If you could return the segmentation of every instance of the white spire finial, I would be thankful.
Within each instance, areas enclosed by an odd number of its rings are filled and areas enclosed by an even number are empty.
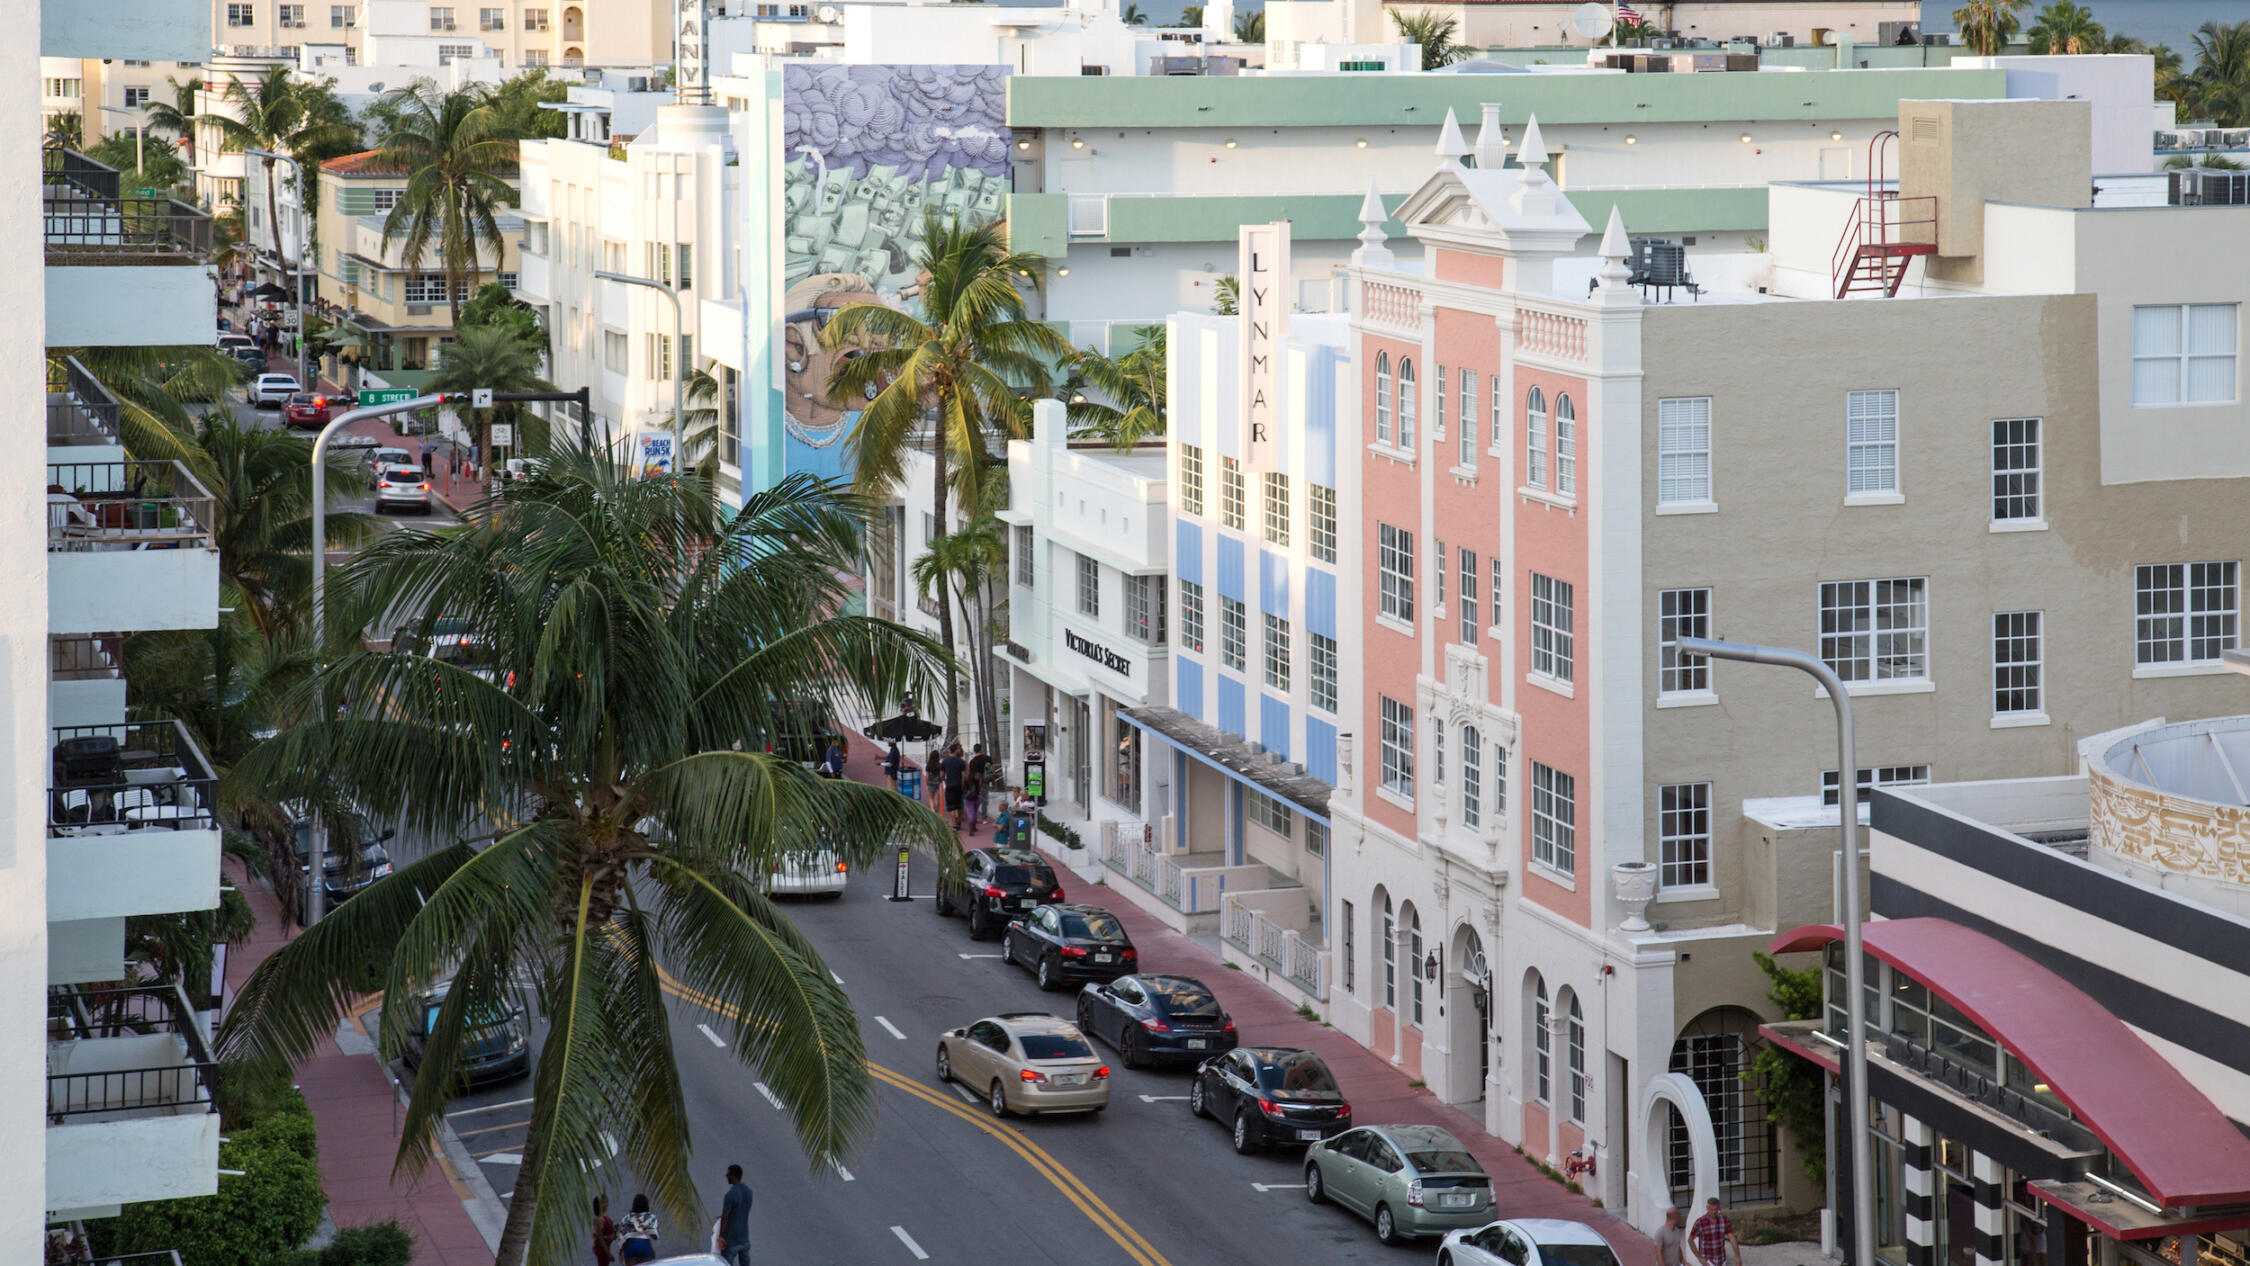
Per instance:
[[[1548,160],[1535,115],[1528,117],[1524,133],[1517,150],[1517,158],[1521,166],[1519,184],[1510,198],[1510,204],[1519,212],[1526,215],[1543,216],[1554,214],[1559,204],[1558,191],[1543,166]]]
[[[1361,246],[1352,253],[1353,264],[1381,267],[1388,267],[1395,264],[1395,255],[1387,249],[1387,239],[1383,226],[1390,216],[1372,179],[1358,214],[1363,229],[1359,236]]]
[[[1630,256],[1629,238],[1623,223],[1620,209],[1613,203],[1605,231],[1597,252],[1607,261],[1618,264]]]
[[[1602,307],[1625,307],[1638,306],[1640,298],[1631,291],[1631,271],[1627,262],[1631,251],[1630,239],[1617,206],[1613,204],[1598,251],[1604,262],[1597,274],[1600,285],[1590,300]]]
[[[1504,166],[1506,143],[1500,117],[1501,107],[1499,103],[1486,102],[1481,104],[1481,120],[1474,151],[1477,169],[1497,171]]]
[[[1527,179],[1533,170],[1541,169],[1549,159],[1535,115],[1529,118],[1518,152],[1519,162],[1525,170]]]
[[[1439,167],[1458,166],[1461,158],[1470,152],[1464,138],[1453,110],[1449,107],[1436,148],[1436,154],[1439,160]]]

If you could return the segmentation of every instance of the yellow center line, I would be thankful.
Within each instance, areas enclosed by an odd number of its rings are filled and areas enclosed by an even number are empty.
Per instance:
[[[895,1070],[868,1060],[865,1066],[880,1081],[978,1127],[1013,1150],[1065,1196],[1140,1266],[1171,1266],[1168,1260],[1061,1162],[1012,1126],[975,1112]],[[743,1019],[734,1007],[683,984],[658,964],[658,976],[665,991],[724,1017],[741,1023]],[[753,1017],[748,1022],[769,1028],[772,1022]]]

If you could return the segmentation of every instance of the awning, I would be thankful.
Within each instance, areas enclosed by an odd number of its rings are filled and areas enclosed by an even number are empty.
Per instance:
[[[2000,941],[1944,919],[1921,917],[1869,922],[1862,933],[1867,952],[1925,986],[1956,1008],[2030,1068],[2100,1141],[2127,1166],[2159,1203],[2168,1207],[2221,1205],[2250,1200],[2250,1140],[2177,1069],[2114,1014],[2057,974]],[[1820,950],[1844,937],[1836,925],[1808,925],[1775,938],[1772,953]]]
[[[1227,775],[1249,782],[1260,790],[1288,802],[1325,824],[1329,819],[1329,800],[1333,787],[1269,752],[1253,751],[1245,737],[1218,729],[1173,708],[1149,706],[1119,710],[1117,717],[1176,746]]]

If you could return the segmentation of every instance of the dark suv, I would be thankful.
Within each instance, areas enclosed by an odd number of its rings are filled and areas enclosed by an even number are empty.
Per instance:
[[[1066,894],[1046,860],[1031,850],[994,847],[965,851],[965,871],[962,881],[952,884],[940,881],[933,905],[940,916],[966,912],[971,939],[984,940],[1003,931],[1010,923],[1039,906],[1063,901]]]

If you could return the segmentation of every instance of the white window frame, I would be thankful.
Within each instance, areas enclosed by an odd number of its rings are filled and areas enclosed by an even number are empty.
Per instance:
[[[1995,525],[2025,526],[2043,524],[2043,421],[2039,417],[1993,419],[1991,423],[1990,467],[1991,471],[1990,516]]]
[[[1443,443],[1447,437],[1447,421],[1448,399],[1451,383],[1448,367],[1441,363],[1434,365],[1433,389],[1431,396],[1433,407],[1433,443]]]
[[[1819,587],[1819,620],[1821,657],[1850,690],[1860,686],[1913,685],[1930,682],[1928,581],[1926,577],[1891,578],[1822,582]]]
[[[1392,440],[1392,407],[1393,379],[1390,361],[1387,351],[1378,351],[1375,362],[1375,439],[1378,444],[1389,445]]]
[[[1930,764],[1912,764],[1911,765],[1859,766],[1855,780],[1859,803],[1866,804],[1870,793],[1876,789],[1903,786],[1926,785],[1932,781]],[[1837,807],[1839,803],[1838,789],[1840,782],[1837,770],[1825,770],[1822,775],[1821,794],[1824,807]]]
[[[1418,909],[1410,903],[1406,906],[1408,938],[1407,957],[1410,990],[1408,1024],[1417,1029],[1423,1028],[1425,1020],[1425,975],[1421,968],[1425,953],[1422,927]]]
[[[2135,672],[2216,666],[2222,662],[2222,651],[2239,646],[2240,606],[2239,563],[2234,560],[2137,565],[2135,569]]]
[[[1577,457],[1575,404],[1568,393],[1558,393],[1553,408],[1554,458],[1554,492],[1561,497],[1575,497],[1577,483]]]
[[[1220,599],[1221,614],[1221,654],[1223,666],[1234,671],[1245,671],[1247,664],[1247,606],[1242,602],[1222,595]]]
[[[1535,984],[1533,1022],[1535,1057],[1534,1098],[1538,1104],[1551,1106],[1552,1090],[1552,1009],[1543,979],[1536,979]]]
[[[1534,572],[1531,577],[1532,673],[1567,685],[1574,682],[1574,587],[1568,582]]]
[[[1659,399],[1658,416],[1657,506],[1674,511],[1713,506],[1712,463],[1711,396]]]
[[[1992,629],[1993,709],[1996,719],[2020,720],[2044,717],[2043,610],[1994,612]]]
[[[1402,356],[1399,362],[1397,387],[1398,391],[1398,448],[1410,454],[1416,451],[1417,395],[1417,379],[1412,359]]]
[[[330,23],[332,29],[351,29],[356,27],[356,17],[357,5],[339,5],[331,4]]]
[[[1459,384],[1460,400],[1459,439],[1459,463],[1464,470],[1474,471],[1477,465],[1478,451],[1477,411],[1479,375],[1472,370],[1460,370]]]
[[[1414,749],[1415,719],[1413,707],[1387,696],[1379,696],[1381,789],[1410,800],[1414,793]]]
[[[306,5],[299,3],[282,3],[276,5],[277,25],[280,29],[304,29],[307,25],[305,14]]]
[[[1572,1124],[1583,1125],[1586,1117],[1588,1080],[1586,1066],[1586,1029],[1582,1006],[1574,991],[1570,997],[1566,1021],[1566,1063],[1569,1089],[1568,1119]]]
[[[523,13],[523,30],[530,32],[543,32],[549,30],[549,10],[545,8],[526,8]]]
[[[1237,458],[1221,456],[1221,519],[1223,527],[1239,531],[1244,529],[1246,520],[1246,481],[1242,466]]]
[[[1314,560],[1332,564],[1338,561],[1338,542],[1337,495],[1335,489],[1308,483],[1308,521],[1310,553]]]
[[[1016,585],[1026,589],[1034,589],[1036,580],[1034,528],[1030,525],[1016,525],[1014,529],[1015,563],[1013,570]]]
[[[1463,828],[1471,831],[1480,829],[1482,824],[1482,739],[1479,729],[1473,725],[1464,725],[1461,730],[1460,744],[1461,752],[1461,798],[1460,823]]]
[[[1199,653],[1204,652],[1205,610],[1205,598],[1203,586],[1198,583],[1182,580],[1180,584],[1182,603],[1182,648]]]
[[[1285,839],[1294,840],[1293,824],[1296,815],[1281,801],[1260,791],[1245,788],[1245,816],[1251,822]]]
[[[255,5],[251,3],[229,3],[226,7],[226,26],[237,28],[255,26]]]
[[[1526,393],[1525,418],[1525,438],[1526,450],[1525,483],[1527,487],[1544,490],[1547,486],[1547,407],[1543,390],[1534,384]]]
[[[1180,444],[1179,449],[1180,495],[1180,508],[1183,513],[1199,516],[1205,514],[1204,484],[1204,463],[1202,450],[1199,446]]]
[[[1503,615],[1503,600],[1506,576],[1504,560],[1496,554],[1490,561],[1490,587],[1487,594],[1487,605],[1489,609],[1489,627],[1495,639],[1504,642],[1506,638],[1506,632]]]
[[[498,33],[506,30],[507,9],[495,7],[479,7],[479,30]]]
[[[1379,524],[1379,615],[1412,626],[1414,620],[1414,587],[1413,532],[1388,524]]]
[[[1432,595],[1434,612],[1442,617],[1446,606],[1447,549],[1443,539],[1433,539]]]
[[[1480,565],[1477,553],[1462,547],[1458,552],[1459,582],[1457,599],[1459,604],[1458,623],[1459,642],[1467,646],[1475,646],[1478,640],[1479,618],[1478,590]]]
[[[1265,472],[1262,476],[1263,528],[1265,539],[1273,544],[1286,547],[1290,540],[1291,512],[1288,474],[1278,472]]]
[[[403,303],[417,305],[432,305],[446,303],[446,279],[443,273],[416,273],[407,275],[403,283]]]
[[[1712,782],[1661,784],[1658,789],[1659,882],[1660,890],[1703,888],[1712,886]]]
[[[1080,614],[1097,619],[1100,613],[1100,563],[1090,556],[1081,553],[1076,555],[1077,565],[1076,609]]]
[[[1286,692],[1291,689],[1291,634],[1289,620],[1271,612],[1262,612],[1263,654],[1263,676],[1267,687]]]
[[[1658,592],[1659,698],[1672,697],[1708,696],[1712,694],[1709,657],[1692,657],[1692,662],[1683,662],[1678,647],[1678,638],[1685,636],[1710,637],[1711,588],[1706,587],[1662,589]]]
[[[2132,309],[2132,360],[2130,386],[2133,407],[2156,407],[2234,403],[2239,397],[2240,304],[2234,303],[2211,304],[2137,305]],[[2223,368],[2228,390],[2223,397],[2197,385],[2195,370],[2200,367],[2215,374]],[[2198,317],[2215,321],[2224,313],[2225,335],[2217,338],[2216,331],[2204,331],[2204,348],[2196,347]],[[2146,338],[2157,334],[2169,318],[2168,347],[2149,346]]]
[[[1856,500],[1878,504],[1894,503],[1901,495],[1900,469],[1899,390],[1894,388],[1847,391],[1846,429],[1847,455],[1846,503]]]
[[[1397,956],[1395,906],[1391,897],[1386,893],[1381,918],[1381,936],[1384,995],[1384,1005],[1386,1009],[1396,1010]]]
[[[1489,378],[1489,396],[1490,431],[1489,444],[1495,455],[1499,455],[1505,447],[1507,435],[1507,414],[1508,402],[1499,376],[1494,375]]]
[[[1125,632],[1128,638],[1146,644],[1152,644],[1160,640],[1159,623],[1156,618],[1157,600],[1154,595],[1162,590],[1162,577],[1122,574],[1121,578],[1123,595]]]
[[[1334,715],[1338,708],[1338,648],[1336,640],[1316,631],[1309,634],[1310,658],[1310,703],[1313,708]]]
[[[1532,826],[1534,863],[1567,877],[1575,878],[1575,777],[1534,760],[1532,766]]]
[[[152,89],[147,86],[127,86],[124,90],[124,104],[126,109],[137,109],[146,106],[151,98]]]

